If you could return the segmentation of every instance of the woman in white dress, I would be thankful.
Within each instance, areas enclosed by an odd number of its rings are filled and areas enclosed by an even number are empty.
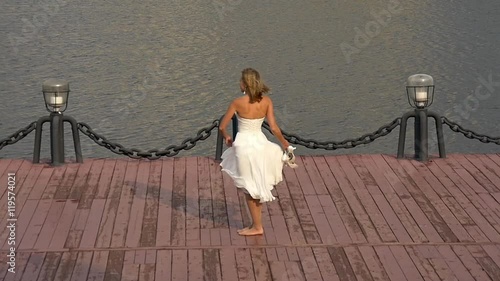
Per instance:
[[[218,128],[223,135],[226,145],[230,147],[222,154],[220,166],[234,181],[237,187],[243,189],[252,219],[252,224],[237,231],[241,235],[259,235],[264,233],[261,219],[262,203],[276,199],[271,192],[275,185],[282,181],[282,175],[283,163],[281,159],[284,151],[289,145],[288,141],[284,138],[276,122],[272,100],[267,96],[263,95],[271,90],[261,81],[259,73],[251,68],[247,68],[242,71],[240,83],[240,88],[244,96],[234,99],[229,106]],[[266,117],[273,134],[280,142],[281,146],[269,141],[263,133],[261,126]],[[235,113],[238,120],[238,132],[233,143],[231,136],[227,133],[226,128]]]

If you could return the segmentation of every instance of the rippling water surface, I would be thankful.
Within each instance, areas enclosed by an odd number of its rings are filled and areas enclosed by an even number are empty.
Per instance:
[[[477,132],[499,137],[498,109],[500,105],[500,19],[500,2],[496,0],[454,1],[411,0],[341,1],[274,1],[266,0],[244,1],[155,1],[98,1],[50,0],[41,1],[5,0],[0,11],[0,58],[0,138],[4,138],[46,114],[41,93],[42,82],[50,77],[68,79],[71,90],[67,114],[87,124],[110,140],[128,147],[146,150],[180,143],[222,115],[231,99],[240,95],[238,81],[241,70],[246,67],[257,68],[271,88],[278,122],[284,130],[307,138],[339,141],[373,131],[410,110],[405,93],[405,78],[416,73],[425,73],[433,76],[436,86],[435,98],[431,110],[440,113]],[[396,153],[398,130],[368,145],[346,150],[329,151],[298,148],[300,154]],[[499,146],[466,139],[445,127],[446,152],[499,152]],[[34,133],[21,141],[0,151],[0,157],[32,157]],[[117,157],[81,135],[84,157]],[[207,140],[180,155],[213,155],[215,150],[215,134]],[[43,135],[42,158],[50,158],[48,125]],[[72,157],[70,128],[66,127],[66,155]],[[409,123],[407,152],[411,153],[411,127]],[[431,143],[432,154],[438,152]]]

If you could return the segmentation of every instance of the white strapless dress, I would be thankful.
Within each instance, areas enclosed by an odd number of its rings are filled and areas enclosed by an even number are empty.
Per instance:
[[[268,140],[262,131],[262,124],[265,118],[255,119],[248,119],[237,116],[238,122],[238,131],[232,146],[225,150],[221,157],[222,161],[220,164],[222,171],[226,172],[234,181],[235,185],[239,188],[241,188],[253,198],[258,199],[262,202],[267,202],[276,199],[271,192],[275,185],[283,180],[282,172],[284,164],[282,160],[283,151],[279,145]]]

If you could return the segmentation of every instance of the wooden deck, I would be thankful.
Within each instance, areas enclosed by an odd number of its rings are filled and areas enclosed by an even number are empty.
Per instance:
[[[500,280],[500,154],[450,155],[445,159],[434,159],[426,164],[411,160],[399,160],[387,155],[299,156],[297,169],[284,168],[285,180],[275,189],[278,200],[264,205],[265,236],[241,237],[235,231],[250,220],[242,195],[211,157],[185,157],[152,161],[125,159],[86,159],[84,163],[52,167],[46,164],[33,164],[28,160],[0,159],[0,262],[0,280],[222,280],[275,280],[279,281],[298,280],[353,281],[382,280],[401,281],[426,280]],[[15,274],[8,272],[7,256],[8,252],[7,173],[15,173],[16,262]]]

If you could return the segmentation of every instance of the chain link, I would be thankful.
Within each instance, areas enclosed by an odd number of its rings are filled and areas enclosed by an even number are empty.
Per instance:
[[[328,142],[324,141],[318,141],[311,139],[305,139],[293,134],[288,133],[282,130],[282,133],[289,142],[293,144],[297,144],[303,146],[307,148],[314,149],[335,150],[341,148],[347,149],[355,147],[362,144],[367,144],[372,142],[378,138],[384,136],[388,134],[396,127],[401,124],[401,117],[395,119],[390,123],[381,127],[373,133],[369,133],[365,134],[360,137],[352,139],[348,139],[338,142],[332,141]],[[267,129],[271,133],[270,125],[266,122],[264,122],[263,127]]]
[[[498,145],[500,145],[500,137],[493,137],[486,135],[477,133],[471,130],[466,129],[464,128],[460,125],[454,122],[443,116],[442,119],[442,123],[443,123],[449,126],[452,131],[456,132],[461,133],[466,137],[470,139],[476,139],[484,143],[494,143]]]
[[[219,120],[214,120],[210,126],[200,129],[195,137],[186,139],[179,145],[170,145],[163,150],[153,149],[145,151],[134,148],[128,149],[119,144],[108,140],[91,129],[90,126],[85,123],[78,123],[78,129],[87,136],[99,145],[104,147],[116,154],[124,155],[135,159],[146,158],[150,160],[155,160],[165,156],[168,157],[172,157],[178,154],[182,150],[189,150],[193,148],[198,141],[202,141],[210,137],[212,130],[218,128]]]
[[[134,159],[145,158],[152,160],[158,159],[162,157],[171,157],[176,156],[181,150],[191,150],[198,142],[209,138],[213,130],[219,126],[219,120],[215,119],[210,126],[200,129],[194,137],[183,140],[180,145],[171,145],[162,150],[157,149],[153,149],[145,151],[134,148],[128,149],[118,143],[112,142],[108,140],[94,131],[86,123],[78,122],[78,129],[92,140],[99,145],[104,147],[116,154],[124,155]],[[290,143],[300,145],[312,149],[335,150],[341,148],[346,149],[368,144],[381,137],[388,135],[396,127],[401,124],[401,117],[398,117],[388,124],[381,127],[374,132],[365,134],[357,138],[343,140],[338,142],[334,141],[318,141],[311,139],[301,138],[300,136],[282,131],[284,136]],[[461,133],[466,137],[470,139],[476,139],[484,143],[494,143],[500,146],[500,137],[493,137],[475,132],[467,129],[443,116],[441,119],[442,123],[448,125],[452,131]],[[36,129],[36,122],[32,122],[12,135],[0,141],[0,150],[4,147],[15,143],[27,136],[31,132]],[[272,132],[268,123],[264,122],[262,126],[270,132]]]
[[[36,121],[34,121],[24,128],[21,129],[12,135],[2,140],[0,140],[0,150],[4,147],[8,145],[11,145],[19,141],[25,137],[31,132],[36,129]]]

